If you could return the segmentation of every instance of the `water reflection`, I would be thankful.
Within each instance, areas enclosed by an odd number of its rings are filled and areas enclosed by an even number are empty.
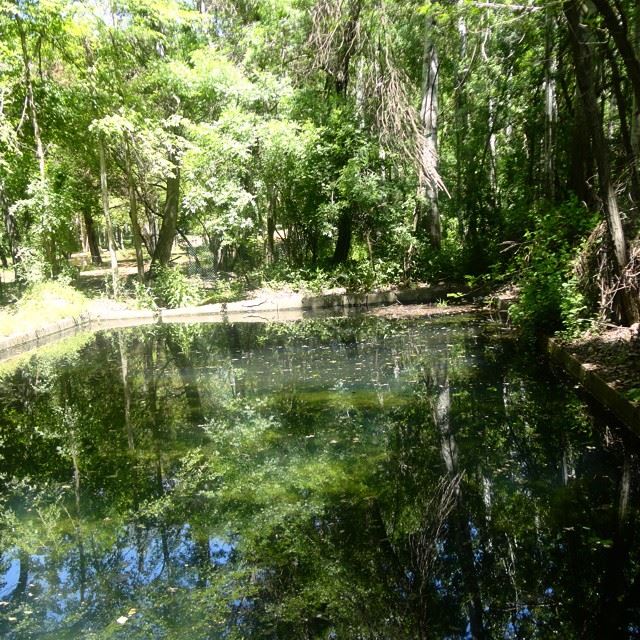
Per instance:
[[[0,635],[9,638],[548,638],[640,637],[640,573],[638,569],[638,459],[635,445],[613,426],[592,420],[580,398],[502,340],[481,320],[452,318],[405,322],[363,317],[292,324],[159,327],[104,333],[35,357],[2,376],[1,407]]]

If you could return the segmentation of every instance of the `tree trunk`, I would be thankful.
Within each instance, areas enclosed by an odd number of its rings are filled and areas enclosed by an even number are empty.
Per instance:
[[[18,552],[19,568],[18,579],[16,585],[8,598],[11,602],[19,602],[23,600],[27,588],[30,569],[30,556],[28,552],[20,548]]]
[[[0,180],[0,211],[2,215],[10,252],[14,266],[20,261],[17,249],[18,249],[19,235],[15,219],[11,211],[5,195],[3,182]]]
[[[36,157],[38,162],[39,174],[43,198],[43,207],[46,213],[49,207],[49,199],[46,180],[45,153],[41,135],[33,89],[33,85],[30,66],[31,62],[28,50],[26,35],[22,19],[16,13],[15,18],[21,43],[24,71],[24,79],[27,103],[33,130]],[[52,232],[45,232],[44,237],[45,241],[44,248],[46,256],[53,273],[57,272],[57,264],[55,246],[55,239]]]
[[[163,212],[163,219],[152,260],[151,271],[157,266],[168,266],[177,229],[177,222],[179,207],[180,183],[180,169],[176,159],[175,154],[171,152],[169,158],[174,168],[174,174],[167,178],[166,193],[166,199]]]
[[[616,10],[613,9],[607,0],[592,0],[595,6],[602,17],[606,26],[614,41],[619,52],[632,87],[633,93],[635,97],[636,104],[640,103],[640,59],[637,52],[634,48],[627,31],[627,22],[626,17],[622,12],[622,8],[619,2],[616,3]]]
[[[145,181],[141,183],[141,191],[146,221],[141,230],[149,256],[155,254],[155,248],[157,243],[158,233],[156,221],[157,200],[153,195],[148,193]],[[152,197],[154,201],[152,203]]]
[[[144,260],[142,250],[142,239],[138,216],[138,211],[137,198],[134,178],[132,170],[129,140],[125,138],[125,155],[129,203],[129,211],[132,230],[133,243],[135,248],[138,277],[140,282],[144,282]]]
[[[456,549],[456,553],[469,605],[469,625],[470,637],[474,640],[484,640],[487,636],[484,625],[482,596],[478,574],[474,560],[473,541],[471,537],[470,526],[471,517],[464,505],[462,489],[458,488],[456,497],[457,504],[448,523]],[[437,394],[433,404],[433,419],[440,436],[440,452],[449,478],[457,477],[460,468],[456,438],[451,423],[451,397],[447,359],[442,364],[432,371],[433,386]]]
[[[350,73],[350,63],[358,31],[358,24],[363,0],[351,0],[349,4],[349,16],[345,27],[342,44],[337,54],[340,62],[335,79],[336,94],[343,99],[346,99]],[[343,263],[348,259],[351,246],[353,223],[353,210],[348,206],[341,214],[337,226],[338,234],[332,262],[336,265]]]
[[[204,414],[200,392],[196,378],[188,373],[194,369],[191,359],[184,352],[176,340],[169,334],[166,339],[166,344],[169,352],[175,364],[182,382],[185,396],[188,405],[190,425],[201,425],[204,421]]]
[[[594,174],[591,140],[588,135],[583,134],[588,131],[584,107],[577,88],[573,98],[574,108],[574,116],[571,128],[571,137],[568,184],[569,188],[577,196],[578,200],[585,203],[590,208],[596,207],[595,196],[588,179]]]
[[[455,194],[456,208],[461,230],[465,234],[466,216],[465,210],[467,206],[465,195],[465,182],[464,178],[467,165],[464,142],[466,139],[469,128],[468,123],[468,107],[465,83],[467,78],[468,71],[466,67],[467,62],[467,26],[463,16],[458,19],[457,28],[460,40],[460,48],[456,71],[456,86],[454,92],[454,113],[456,184]]]
[[[81,250],[84,255],[90,252],[90,250],[87,235],[86,226],[84,220],[84,216],[79,213],[76,217],[76,224],[79,230]]]
[[[267,264],[275,264],[275,242],[274,238],[276,230],[276,204],[277,198],[275,194],[270,192],[269,195],[269,199],[266,224],[267,227],[266,232],[266,260]]]
[[[362,6],[362,0],[351,0],[349,4],[349,16],[345,28],[341,47],[337,53],[340,61],[335,79],[336,93],[341,96],[346,96],[350,77],[350,63],[354,48],[355,40],[357,36],[359,18]]]
[[[352,235],[353,217],[349,206],[340,215],[337,226],[338,232],[338,236],[333,257],[333,264],[336,265],[346,262],[350,253]]]
[[[640,180],[638,174],[637,157],[634,153],[631,134],[627,120],[627,103],[615,55],[607,48],[607,55],[610,64],[612,75],[612,86],[619,116],[620,126],[620,134],[622,141],[628,167],[630,173],[631,191],[631,197],[636,210],[640,203]]]
[[[111,268],[113,292],[114,296],[118,296],[118,266],[115,241],[109,205],[109,201],[107,179],[106,158],[105,154],[104,143],[101,135],[99,133],[98,140],[98,144],[100,168],[100,183],[101,187],[102,203],[109,248]]]
[[[563,8],[569,27],[569,36],[579,90],[589,130],[591,134],[592,146],[597,168],[600,194],[614,252],[617,275],[621,276],[628,262],[627,246],[615,191],[611,180],[608,150],[606,146],[596,95],[593,73],[593,63],[586,26],[581,21],[579,0],[564,0]],[[620,297],[620,310],[623,321],[630,320],[633,314],[628,296],[622,290]]]
[[[431,181],[424,170],[428,167],[434,175],[438,170],[438,81],[439,63],[437,50],[433,38],[435,24],[432,18],[427,16],[425,24],[423,62],[422,99],[420,113],[422,128],[422,135],[420,153],[417,200],[413,222],[414,232],[418,233],[423,222],[422,218],[426,217],[428,236],[432,246],[436,249],[440,248],[442,239],[440,214],[439,210],[437,186]]]
[[[548,6],[545,11],[545,75],[544,84],[545,106],[544,114],[545,118],[544,145],[544,195],[549,202],[554,202],[556,198],[556,165],[555,161],[557,120],[556,77],[557,68],[554,48],[555,36],[555,23],[552,9]]]
[[[92,263],[95,265],[102,265],[102,261],[100,247],[91,210],[89,205],[85,205],[82,211],[83,221],[89,250],[91,255]]]

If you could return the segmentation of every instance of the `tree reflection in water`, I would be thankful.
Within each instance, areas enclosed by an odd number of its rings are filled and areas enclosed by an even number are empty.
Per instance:
[[[7,638],[481,638],[623,638],[639,636],[638,460],[635,444],[614,426],[591,418],[583,402],[568,388],[494,334],[491,323],[470,318],[399,321],[359,317],[285,324],[158,327],[105,333],[80,338],[2,370],[0,451],[2,494],[0,589],[0,635]]]

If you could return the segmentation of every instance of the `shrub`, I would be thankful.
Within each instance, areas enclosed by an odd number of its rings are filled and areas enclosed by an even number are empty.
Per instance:
[[[519,300],[510,308],[510,316],[515,325],[528,334],[553,333],[561,329],[569,333],[576,333],[588,321],[589,311],[583,294],[579,289],[578,280],[574,273],[574,262],[584,241],[597,222],[597,216],[590,214],[577,202],[570,201],[552,210],[539,213],[534,230],[525,233],[524,247],[520,251],[516,260],[516,270],[520,292]]]
[[[165,307],[172,308],[199,304],[202,300],[202,284],[200,279],[195,277],[188,278],[178,268],[160,267],[155,269],[152,275],[151,286],[152,293],[158,304]]]

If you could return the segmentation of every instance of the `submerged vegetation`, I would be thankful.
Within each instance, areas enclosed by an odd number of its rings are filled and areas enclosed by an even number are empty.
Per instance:
[[[151,296],[158,305],[237,295],[239,290],[267,282],[360,289],[421,281],[473,282],[479,292],[508,282],[520,286],[521,296],[513,318],[530,330],[578,329],[593,316],[628,323],[638,320],[638,225],[640,130],[640,13],[634,0],[535,2],[316,0],[91,0],[1,0],[0,13],[0,257],[6,269],[15,271],[17,285],[1,284],[5,297],[31,284],[59,276],[76,277],[83,260],[110,268],[109,292],[123,296],[122,249],[129,251],[128,272],[137,272],[139,294],[156,274],[159,284]],[[204,294],[183,278],[196,275],[212,290]]]
[[[96,334],[73,341],[66,351],[42,352],[0,372],[0,465],[4,487],[0,503],[0,632],[8,640],[39,638],[229,638],[363,638],[621,638],[636,637],[640,616],[637,588],[640,573],[637,447],[611,426],[592,421],[577,393],[536,368],[484,321],[460,317],[406,321],[361,317],[274,324],[158,326]]]

